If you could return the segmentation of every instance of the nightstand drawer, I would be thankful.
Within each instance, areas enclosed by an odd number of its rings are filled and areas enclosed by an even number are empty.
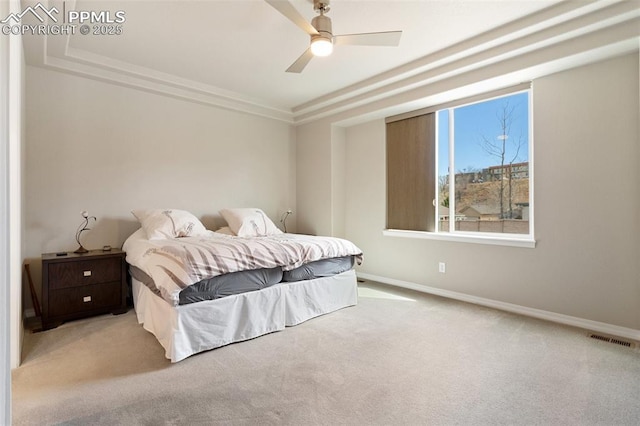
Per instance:
[[[122,288],[120,280],[115,282],[106,283],[54,290],[50,291],[49,296],[49,316],[61,316],[81,312],[116,307],[121,304],[121,294]]]
[[[63,262],[49,265],[49,286],[50,290],[81,286],[114,281],[119,281],[121,278],[121,267],[122,263],[120,258],[109,258],[105,259],[98,259],[70,262]]]

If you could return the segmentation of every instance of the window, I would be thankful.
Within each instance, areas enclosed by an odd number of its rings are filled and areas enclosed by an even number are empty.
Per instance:
[[[488,237],[532,240],[533,231],[532,214],[532,162],[530,90],[528,86],[465,100],[387,119],[387,228],[392,230],[425,231],[432,234],[466,237]]]

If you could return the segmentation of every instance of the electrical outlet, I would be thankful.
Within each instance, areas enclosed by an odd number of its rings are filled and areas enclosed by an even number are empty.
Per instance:
[[[446,264],[443,262],[439,262],[438,267],[439,272],[441,273],[445,273],[446,271]]]

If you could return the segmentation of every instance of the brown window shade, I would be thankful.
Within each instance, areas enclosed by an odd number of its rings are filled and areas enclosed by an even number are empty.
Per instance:
[[[435,208],[433,204],[435,196],[435,112],[419,116],[392,122],[386,124],[387,162],[387,229],[413,230],[420,231],[435,231]]]

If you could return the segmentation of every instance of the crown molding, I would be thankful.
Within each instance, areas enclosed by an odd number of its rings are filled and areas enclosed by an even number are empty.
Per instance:
[[[496,72],[506,75],[527,69],[535,69],[536,73],[519,73],[518,78],[532,78],[543,72],[554,72],[582,64],[586,56],[593,60],[603,59],[614,52],[637,49],[640,38],[640,2],[619,0],[594,0],[590,1],[568,1],[560,3],[425,56],[409,63],[292,108],[271,105],[265,101],[174,75],[120,61],[69,46],[69,37],[57,36],[34,37],[27,63],[58,71],[210,106],[232,110],[298,125],[346,113],[351,116],[362,111],[368,111],[392,99],[407,99],[415,103],[416,97],[431,93],[445,81],[457,81],[460,87],[474,72],[478,80],[490,69],[496,69],[489,78],[497,78]],[[600,53],[596,55],[580,55],[591,51]],[[607,51],[608,45],[616,48]],[[544,63],[554,64],[545,68]]]
[[[206,105],[237,111],[290,123],[294,122],[291,110],[269,105],[259,100],[226,90],[152,69],[139,66],[117,60],[78,49],[67,47],[64,56],[45,56],[44,63],[48,67],[67,72],[142,90],[161,94]]]

